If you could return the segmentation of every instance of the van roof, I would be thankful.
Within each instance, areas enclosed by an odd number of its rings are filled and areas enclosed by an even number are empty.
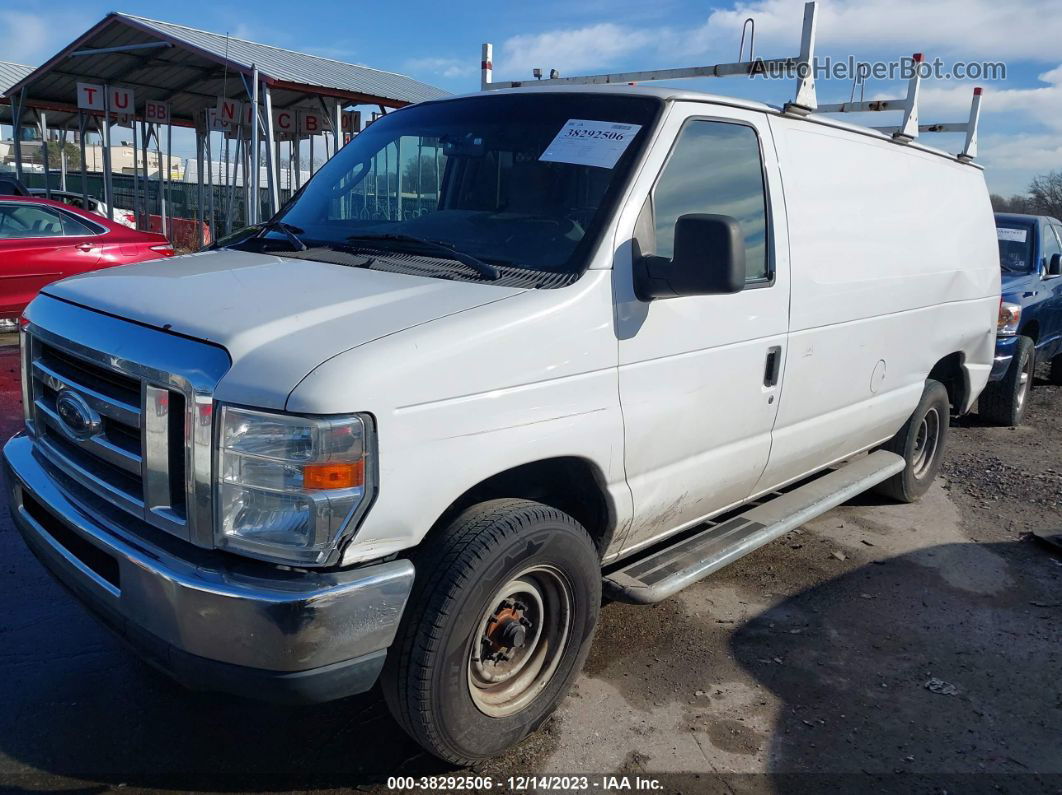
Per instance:
[[[655,85],[604,84],[536,85],[534,80],[518,87],[492,89],[488,91],[478,91],[431,101],[444,102],[465,98],[488,95],[525,94],[530,92],[551,93],[606,93],[635,96],[654,96],[666,101],[691,101],[740,108],[780,116],[784,114],[784,107],[751,100],[699,91]],[[820,114],[797,115],[785,114],[787,118],[849,131],[887,142],[936,155],[982,170],[983,166],[978,163],[960,160],[955,154],[914,141],[906,143],[898,143],[889,135],[876,129]]]

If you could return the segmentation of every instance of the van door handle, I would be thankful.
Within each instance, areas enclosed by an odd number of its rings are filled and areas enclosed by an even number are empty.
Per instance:
[[[772,387],[777,385],[780,373],[781,356],[782,346],[772,346],[767,350],[764,378],[764,387]]]

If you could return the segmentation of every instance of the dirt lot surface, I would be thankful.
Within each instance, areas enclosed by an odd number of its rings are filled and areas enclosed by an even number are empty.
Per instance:
[[[1062,792],[1062,562],[1025,534],[1062,532],[1062,389],[1039,383],[1026,426],[1015,430],[981,426],[974,417],[954,424],[945,475],[921,504],[901,507],[866,496],[830,513],[654,608],[606,605],[592,655],[573,692],[546,727],[511,753],[478,769],[493,776],[621,772],[656,776],[667,791],[771,792],[775,791]],[[387,776],[454,772],[420,751],[395,726],[375,693],[312,709],[283,708],[182,690],[135,659],[57,586],[27,552],[4,512],[0,537],[0,788],[222,790],[384,788]],[[16,353],[8,349],[0,354],[0,429],[7,435],[20,425]]]

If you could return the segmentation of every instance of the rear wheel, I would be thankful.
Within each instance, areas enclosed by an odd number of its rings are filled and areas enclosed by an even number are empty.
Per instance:
[[[900,430],[883,448],[902,456],[906,462],[905,469],[875,487],[876,491],[901,502],[909,503],[918,500],[930,487],[939,470],[946,442],[950,419],[950,403],[947,391],[941,383],[927,379],[920,402],[911,416]]]
[[[1027,337],[1018,337],[1016,350],[1006,374],[1001,380],[987,385],[978,400],[978,414],[992,423],[1007,426],[1017,426],[1022,422],[1033,383],[1035,368],[1035,347],[1032,339]]]
[[[394,717],[416,741],[436,756],[457,764],[468,764],[504,752],[537,728],[554,710],[583,665],[600,606],[601,572],[596,548],[584,528],[570,516],[550,507],[526,500],[506,499],[490,501],[467,509],[446,528],[430,537],[415,553],[416,583],[382,677],[385,698]]]

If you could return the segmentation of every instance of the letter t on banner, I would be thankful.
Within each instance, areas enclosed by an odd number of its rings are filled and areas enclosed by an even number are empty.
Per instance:
[[[77,89],[77,107],[82,110],[104,110],[104,88],[102,85],[78,82],[76,87]]]

